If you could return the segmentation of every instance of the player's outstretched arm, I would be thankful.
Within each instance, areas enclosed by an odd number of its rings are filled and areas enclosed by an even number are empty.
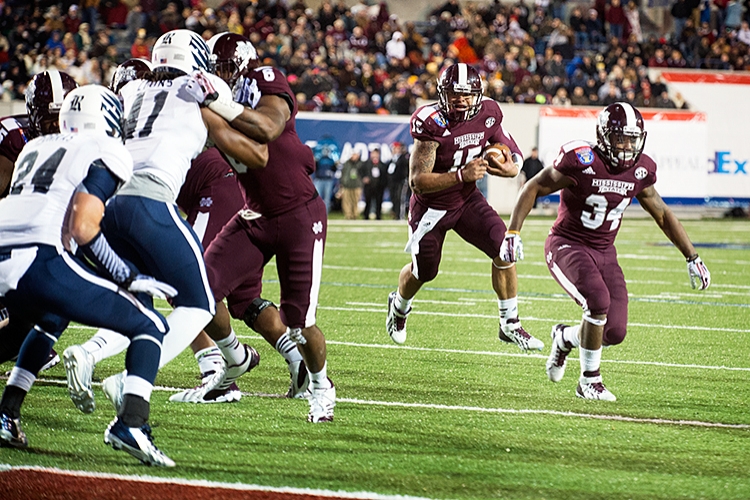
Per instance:
[[[508,231],[515,231],[517,235],[520,231],[526,218],[533,207],[536,198],[550,194],[573,184],[572,180],[555,169],[551,165],[525,183],[519,194],[515,205],[513,209],[508,227]]]
[[[289,104],[284,98],[276,95],[267,95],[261,97],[255,109],[245,107],[241,114],[231,122],[232,126],[250,138],[262,144],[265,144],[274,140],[279,137],[285,128],[287,122],[291,116],[291,112]]]
[[[688,272],[692,287],[704,290],[710,286],[710,273],[698,255],[682,224],[665,203],[653,186],[649,186],[640,193],[636,197],[643,207],[652,217],[660,228],[672,243],[676,246],[686,259]]]
[[[208,108],[201,108],[201,112],[210,137],[216,145],[222,152],[238,161],[248,168],[263,168],[267,165],[268,157],[268,149],[267,145],[256,142],[234,128],[226,122],[226,120]]]
[[[0,155],[0,193],[3,193],[12,179],[12,175],[14,170],[14,163],[4,156]]]

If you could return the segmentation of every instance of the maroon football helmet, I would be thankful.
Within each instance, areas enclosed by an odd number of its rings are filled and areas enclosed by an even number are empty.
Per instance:
[[[623,102],[618,102],[609,105],[598,114],[597,128],[598,148],[601,152],[610,166],[622,170],[631,168],[636,164],[643,150],[647,133],[644,129],[644,121],[640,112],[630,104]]]
[[[27,112],[29,119],[29,135],[33,138],[43,135],[59,132],[58,118],[64,97],[72,90],[78,86],[74,79],[66,73],[53,69],[49,69],[34,76],[27,87],[25,96]]]
[[[464,63],[456,63],[445,69],[439,77],[437,89],[440,109],[450,122],[457,122],[466,121],[476,116],[481,108],[483,90],[481,76],[474,68]]]
[[[142,78],[145,73],[151,71],[151,64],[149,60],[138,58],[132,58],[125,61],[118,66],[112,79],[110,86],[110,90],[119,95],[119,92],[124,85],[136,79]]]
[[[246,37],[238,34],[225,32],[213,36],[208,42],[208,46],[211,53],[210,59],[213,73],[220,77],[232,88],[241,76],[247,77],[250,71],[257,67],[259,63],[256,49]]]

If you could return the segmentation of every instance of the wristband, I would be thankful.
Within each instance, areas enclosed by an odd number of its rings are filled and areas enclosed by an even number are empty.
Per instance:
[[[459,183],[464,183],[462,172],[463,168],[458,168],[455,173],[457,179]]]
[[[697,259],[700,256],[696,253],[686,258],[686,262],[691,262]]]
[[[508,230],[506,231],[506,235],[508,234],[512,234],[519,235],[520,233],[520,231],[512,230]]]
[[[244,108],[241,104],[235,102],[225,96],[220,96],[220,98],[208,104],[208,108],[224,118],[227,122],[231,122],[241,114]]]

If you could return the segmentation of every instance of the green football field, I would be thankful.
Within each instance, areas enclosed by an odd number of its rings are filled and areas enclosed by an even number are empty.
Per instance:
[[[403,252],[407,234],[405,222],[330,222],[317,320],[328,341],[328,370],[337,387],[338,402],[333,424],[307,424],[307,401],[282,399],[290,381],[283,359],[256,334],[238,321],[233,325],[241,339],[259,349],[262,363],[238,382],[245,395],[238,404],[196,405],[167,402],[172,389],[196,385],[197,365],[188,351],[160,372],[152,401],[151,419],[156,444],[178,464],[174,469],[149,468],[103,444],[103,431],[115,414],[97,383],[124,367],[123,355],[101,362],[95,373],[97,408],[90,416],[79,413],[68,398],[62,364],[42,374],[26,400],[21,420],[30,442],[29,450],[0,449],[0,463],[265,485],[436,498],[658,499],[675,498],[750,499],[750,221],[682,221],[712,274],[712,286],[705,292],[691,290],[684,259],[651,220],[625,216],[616,244],[630,292],[628,336],[622,345],[604,349],[602,367],[605,384],[619,399],[614,403],[579,400],[574,395],[579,368],[576,352],[569,358],[568,371],[560,384],[548,382],[544,368],[552,325],[580,321],[581,311],[548,274],[542,249],[552,218],[529,218],[522,233],[527,258],[519,264],[519,309],[525,328],[547,344],[540,354],[527,354],[497,339],[497,304],[490,282],[490,260],[452,233],[446,242],[440,275],[417,295],[409,320],[407,344],[396,346],[385,332],[386,300],[409,256]],[[58,341],[57,352],[88,338],[95,329],[74,326]],[[279,290],[274,267],[265,275],[264,296],[277,302]]]

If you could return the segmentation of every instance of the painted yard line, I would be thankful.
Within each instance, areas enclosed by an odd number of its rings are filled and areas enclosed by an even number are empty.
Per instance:
[[[429,352],[434,352],[454,354],[463,354],[504,357],[548,359],[548,355],[528,353],[514,353],[487,351],[474,351],[455,349],[431,348],[418,347],[388,344],[374,344],[347,342],[330,340],[326,340],[327,344],[354,347],[388,349],[398,349]],[[670,368],[683,368],[728,371],[750,372],[750,367],[736,367],[701,365],[644,361],[601,359],[602,363],[629,365],[635,365],[654,366]],[[570,355],[567,360],[577,360],[578,358]],[[250,337],[238,336],[238,338],[252,338]]]
[[[284,487],[275,487],[249,484],[217,482],[205,480],[195,480],[176,478],[167,478],[143,475],[126,475],[61,469],[36,466],[15,466],[8,464],[0,464],[0,473],[12,470],[24,470],[69,476],[98,479],[108,479],[159,484],[171,484],[182,486],[228,489],[242,491],[261,491],[297,495],[308,495],[339,498],[370,500],[429,500],[422,497],[395,495],[384,495],[368,492],[353,492]]]
[[[629,322],[628,325],[641,327],[699,331],[712,331],[730,333],[750,333],[750,329],[739,329],[708,327],[689,325],[670,325]],[[497,315],[461,313],[455,313],[415,310],[410,314],[415,315],[436,316],[477,318],[486,319],[499,319]],[[330,306],[318,306],[319,310],[344,311],[378,313],[385,316],[387,312],[378,303],[378,308],[336,307]],[[581,320],[561,320],[558,318],[542,318],[530,316],[522,316],[523,321],[540,321],[555,324],[566,321],[576,323]]]
[[[388,349],[398,349],[461,354],[484,355],[492,356],[547,359],[547,355],[527,353],[509,353],[485,351],[474,351],[454,349],[425,348],[419,347],[390,345],[384,344],[370,344],[339,341],[327,339],[326,344],[358,347]],[[601,359],[602,363],[654,366],[674,368],[682,368],[716,370],[737,371],[745,371],[750,372],[750,367],[736,367],[672,363],[645,361]],[[245,335],[236,335],[241,339],[263,340],[261,336]],[[98,328],[81,325],[74,325],[70,327],[85,330],[97,330]],[[746,333],[750,330],[730,330],[726,329],[721,331]],[[654,325],[631,323],[632,326],[653,327]],[[382,311],[362,310],[364,312],[375,312],[382,313]],[[540,321],[549,321],[553,322],[557,320],[540,319]],[[579,358],[571,356],[567,358],[574,360]],[[694,329],[691,327],[678,327],[686,329]],[[47,382],[60,382],[55,380],[47,380]],[[533,318],[524,318],[533,320]],[[183,389],[174,389],[178,391]]]
[[[420,408],[440,410],[450,410],[469,411],[485,413],[524,414],[532,414],[573,417],[639,423],[677,425],[705,427],[711,428],[750,429],[750,424],[731,424],[719,422],[711,422],[695,420],[677,420],[657,418],[642,418],[617,415],[603,415],[580,413],[566,411],[543,409],[534,409],[490,408],[453,405],[442,405],[436,404],[362,400],[354,398],[343,398],[337,397],[337,402],[378,406],[385,406],[409,408]],[[270,398],[284,398],[284,394],[277,394],[242,392],[243,396]],[[177,392],[186,389],[172,387],[154,386],[153,390],[160,392]],[[64,380],[50,379],[37,379],[41,382],[62,385],[68,383]],[[412,497],[387,497],[380,496],[371,498],[414,498]],[[101,386],[101,382],[93,382],[92,386]],[[404,348],[393,346],[375,346],[390,348]]]
[[[365,405],[410,408],[419,408],[456,411],[468,411],[486,413],[511,414],[535,414],[615,421],[635,423],[658,424],[715,428],[740,429],[750,429],[750,424],[731,424],[716,422],[708,422],[689,420],[676,420],[656,418],[640,418],[617,415],[601,415],[552,410],[518,409],[488,408],[431,404],[372,401],[354,399],[340,398],[336,401]]]

